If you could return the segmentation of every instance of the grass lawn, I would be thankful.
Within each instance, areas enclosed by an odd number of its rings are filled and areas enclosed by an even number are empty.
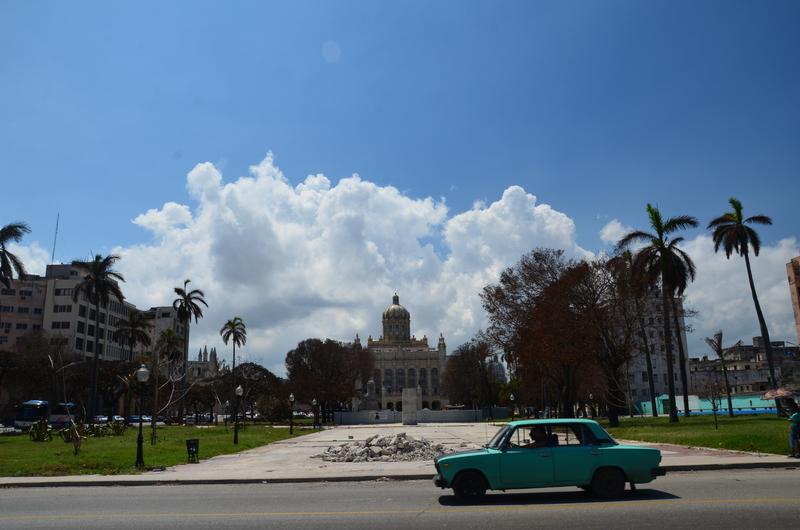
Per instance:
[[[621,418],[621,425],[617,428],[610,428],[605,420],[600,421],[615,438],[651,442],[660,442],[688,446],[738,450],[743,451],[782,454],[788,454],[789,448],[788,444],[789,422],[785,419],[772,416],[754,416],[718,417],[719,429],[715,430],[713,416],[695,416],[688,418],[680,417],[678,424],[670,424],[667,417]]]
[[[51,442],[32,442],[27,435],[0,436],[0,476],[47,476],[81,474],[114,474],[139,472],[135,467],[138,428],[129,427],[123,436],[83,439],[79,455],[74,457],[72,443],[65,443],[56,435]],[[260,425],[249,425],[239,431],[239,446],[233,446],[233,428],[217,427],[200,428],[191,426],[158,427],[158,442],[154,447],[149,444],[149,427],[144,430],[144,460],[147,469],[171,466],[187,462],[186,439],[199,438],[199,455],[201,460],[214,456],[253,448],[291,437],[287,428],[276,428]],[[306,434],[312,431],[297,429],[294,436]]]

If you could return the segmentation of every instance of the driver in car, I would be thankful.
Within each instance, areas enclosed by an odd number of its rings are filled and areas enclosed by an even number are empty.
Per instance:
[[[540,426],[535,426],[531,431],[531,442],[523,447],[531,448],[546,447],[548,438],[544,428]]]

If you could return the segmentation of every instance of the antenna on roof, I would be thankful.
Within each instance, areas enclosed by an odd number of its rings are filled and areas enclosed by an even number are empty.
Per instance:
[[[53,244],[51,256],[51,264],[55,263],[54,262],[54,258],[55,252],[58,233],[59,224],[60,216],[60,212],[57,213],[57,218],[55,228]]]

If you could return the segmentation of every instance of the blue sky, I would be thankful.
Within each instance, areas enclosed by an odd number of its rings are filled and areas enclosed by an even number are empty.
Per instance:
[[[379,186],[394,186],[406,197],[444,199],[451,215],[469,210],[476,201],[495,202],[509,186],[518,185],[575,221],[577,245],[594,252],[604,247],[597,232],[614,217],[626,226],[642,226],[646,201],[656,202],[667,213],[693,213],[704,223],[725,209],[728,196],[740,196],[748,212],[772,215],[776,225],[761,232],[767,243],[798,235],[797,206],[800,135],[800,3],[788,1],[752,2],[533,1],[477,2],[34,2],[0,2],[0,159],[3,169],[3,221],[26,220],[34,231],[28,240],[49,249],[56,212],[63,216],[57,259],[65,260],[115,248],[151,243],[155,236],[130,221],[168,201],[191,205],[185,175],[199,162],[210,161],[232,182],[272,150],[276,163],[294,186],[309,174],[324,173],[333,183],[354,173]],[[433,233],[437,253],[446,254],[445,244]]]

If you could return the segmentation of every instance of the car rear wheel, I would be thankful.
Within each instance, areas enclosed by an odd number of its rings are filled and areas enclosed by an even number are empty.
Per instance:
[[[596,496],[603,499],[609,499],[621,497],[624,493],[626,480],[624,474],[619,469],[613,468],[603,468],[596,471],[592,480],[591,489],[592,493]]]
[[[486,488],[486,483],[483,476],[477,472],[468,471],[458,475],[453,484],[453,490],[457,499],[463,502],[472,502],[480,500],[485,496]]]

